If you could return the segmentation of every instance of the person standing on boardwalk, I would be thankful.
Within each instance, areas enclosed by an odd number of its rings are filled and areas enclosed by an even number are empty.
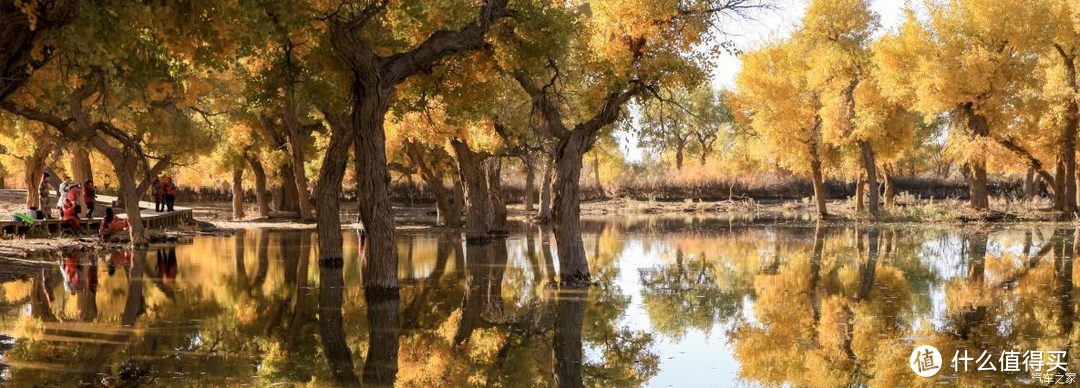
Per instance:
[[[58,201],[56,207],[60,213],[63,219],[63,207],[65,200],[67,197],[67,193],[70,187],[73,183],[70,176],[65,175],[63,180],[59,186],[57,191],[58,197]]]
[[[49,184],[48,179],[51,175],[47,172],[43,173],[38,187],[39,199],[38,203],[36,204],[36,208],[43,212],[45,218],[51,218],[50,212],[47,204],[49,197]]]
[[[162,184],[165,198],[165,203],[167,207],[167,212],[174,212],[174,207],[177,187],[170,176],[166,176]]]
[[[84,200],[87,206],[86,218],[92,220],[95,207],[96,195],[96,187],[95,187],[92,179],[87,179],[84,183],[82,188],[82,192]]]
[[[153,198],[155,205],[155,212],[162,212],[164,209],[164,196],[162,188],[162,183],[159,177],[155,177],[152,182],[151,187],[151,194]]]

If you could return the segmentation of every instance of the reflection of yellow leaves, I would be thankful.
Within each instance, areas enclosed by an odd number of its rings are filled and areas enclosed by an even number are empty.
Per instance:
[[[455,309],[445,321],[441,323],[436,333],[447,342],[452,341],[456,330],[460,322],[462,313],[461,309]]]
[[[236,316],[237,319],[241,324],[248,325],[255,323],[259,318],[259,311],[257,311],[256,303],[239,303],[237,307]]]
[[[28,341],[34,341],[42,339],[44,335],[44,323],[39,319],[28,316],[20,316],[15,326],[12,330],[11,334],[13,337]]]
[[[494,362],[497,358],[499,350],[507,340],[507,334],[493,328],[491,329],[483,329],[474,331],[468,341],[469,345],[469,356],[479,362]]]

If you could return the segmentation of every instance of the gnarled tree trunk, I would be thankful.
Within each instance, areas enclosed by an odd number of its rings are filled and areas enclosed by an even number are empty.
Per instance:
[[[507,234],[507,210],[502,191],[501,178],[501,167],[502,165],[500,157],[492,157],[486,163],[486,175],[492,212],[491,213],[491,224],[489,228],[489,233],[496,234]]]
[[[348,160],[349,149],[352,144],[352,128],[350,123],[346,122],[344,117],[339,117],[327,114],[326,118],[331,124],[332,128],[330,141],[324,155],[318,179],[318,183],[314,190],[316,218],[316,228],[318,235],[318,247],[320,267],[327,263],[335,263],[343,260],[343,240],[341,228],[339,197]]]
[[[1067,214],[1071,214],[1077,211],[1077,194],[1076,152],[1077,133],[1080,129],[1080,104],[1077,95],[1080,91],[1080,85],[1078,85],[1075,61],[1076,57],[1075,51],[1067,52],[1060,44],[1055,46],[1062,58],[1066,73],[1066,82],[1072,92],[1066,106],[1065,128],[1058,154],[1058,160],[1064,167],[1064,174],[1059,197],[1063,198],[1060,210]]]
[[[274,209],[280,212],[299,212],[299,194],[296,189],[294,173],[290,163],[283,163],[278,166],[278,175],[281,181],[276,191]]]
[[[552,187],[554,175],[554,162],[552,158],[545,154],[543,158],[544,160],[544,169],[541,184],[539,208],[537,216],[534,219],[541,223],[546,223],[551,221]]]
[[[132,245],[138,247],[144,247],[148,245],[149,241],[145,232],[145,228],[141,219],[141,210],[139,205],[140,197],[137,188],[137,184],[133,172],[138,170],[138,163],[132,156],[124,154],[117,157],[110,157],[110,160],[114,165],[119,182],[119,196],[125,207],[125,212],[129,224],[130,240]]]
[[[890,208],[895,206],[895,198],[896,194],[895,189],[894,174],[891,169],[885,168],[887,169],[883,169],[884,191],[884,204],[886,208]]]
[[[868,207],[871,218],[876,219],[879,214],[879,188],[878,184],[876,163],[874,153],[869,143],[860,140],[859,145],[865,172],[867,178],[868,192]]]
[[[1023,196],[1024,200],[1029,201],[1033,199],[1035,195],[1035,170],[1033,167],[1029,167],[1026,172],[1023,184]]]
[[[23,160],[24,170],[24,184],[27,190],[27,207],[35,207],[49,214],[49,209],[53,208],[53,204],[41,203],[40,196],[38,189],[41,177],[46,168],[46,162],[56,149],[57,145],[55,141],[43,135],[38,135],[33,137],[38,142],[32,154]]]
[[[292,171],[292,182],[282,182],[286,185],[291,184],[295,185],[296,201],[300,219],[307,221],[312,218],[312,206],[308,188],[308,181],[304,166],[304,161],[303,148],[301,136],[298,131],[290,129],[289,139]]]
[[[523,192],[525,210],[527,214],[531,214],[534,210],[535,178],[536,174],[535,157],[532,153],[526,152],[522,159],[526,174],[525,186]]]
[[[244,192],[242,183],[243,177],[243,170],[242,166],[237,166],[233,168],[232,183],[232,211],[233,219],[242,219],[245,217],[243,204]]]
[[[70,167],[73,179],[75,183],[84,184],[85,180],[93,179],[93,171],[91,163],[89,151],[85,145],[77,143],[72,143],[69,148],[70,152]],[[84,211],[88,208],[84,198],[80,193],[77,203]]]
[[[452,188],[453,197],[447,209],[447,216],[457,220],[452,226],[457,227],[464,225],[463,221],[461,219],[464,208],[465,197],[463,185],[461,180],[459,174],[456,174],[452,179],[453,183]]]
[[[483,155],[474,151],[465,142],[454,138],[451,142],[458,164],[458,169],[461,180],[464,184],[466,237],[466,241],[480,241],[488,239],[492,224],[492,208],[490,192],[484,169]]]
[[[369,84],[355,82],[352,124],[355,129],[356,154],[359,170],[357,171],[359,212],[368,240],[368,249],[365,256],[362,260],[364,285],[368,292],[396,291],[398,284],[397,274],[398,264],[395,236],[395,224],[389,194],[390,175],[387,168],[385,140],[384,120],[392,92],[391,88],[383,85],[377,80]],[[367,75],[356,74],[357,79]],[[340,180],[337,187],[340,191]]]
[[[344,21],[337,15],[328,16],[331,44],[351,70],[353,78],[351,88],[351,128],[356,146],[359,211],[370,245],[363,263],[363,278],[366,292],[397,289],[397,259],[393,215],[389,195],[389,172],[387,168],[384,120],[396,86],[412,76],[426,70],[444,58],[453,54],[481,49],[486,44],[485,35],[496,20],[507,16],[507,0],[490,0],[484,2],[476,20],[468,23],[456,30],[439,30],[413,49],[384,57],[377,54],[370,37],[362,35],[365,22]],[[320,215],[320,230],[340,227],[337,217],[330,221],[323,221]],[[336,182],[333,191],[340,191],[341,176],[344,172],[335,169],[329,181]],[[340,251],[340,230],[336,244]],[[324,185],[321,173],[319,185]],[[381,8],[373,7],[376,13]]]
[[[408,155],[410,160],[419,172],[426,185],[435,198],[437,214],[437,224],[455,227],[461,225],[461,215],[460,210],[456,212],[451,208],[450,199],[450,194],[445,187],[442,170],[437,170],[430,164],[426,155],[431,151],[422,149],[422,146],[411,141],[407,141],[403,147]],[[431,158],[436,158],[441,155],[432,155]]]
[[[980,157],[976,157],[975,159],[968,162],[970,172],[969,177],[969,184],[970,204],[974,209],[981,210],[989,209],[989,199],[987,183],[987,171],[985,165],[985,160]],[[973,103],[966,103],[961,106],[961,112],[966,119],[969,132],[969,137],[973,140],[977,140],[981,137],[985,137],[989,136],[989,124],[984,116],[976,112]]]
[[[248,164],[251,168],[254,176],[255,192],[256,200],[260,217],[269,217],[270,213],[270,196],[267,191],[266,182],[266,174],[261,161],[254,157],[247,157],[246,159]]]
[[[569,136],[560,142],[556,151],[554,190],[555,194],[552,212],[559,262],[560,282],[567,284],[578,284],[587,283],[591,278],[582,238],[580,222],[580,188],[579,184],[584,154],[589,146],[585,131],[573,131]]]
[[[306,159],[304,153],[305,142],[304,129],[297,116],[297,105],[295,93],[298,69],[293,60],[293,43],[287,40],[284,45],[285,66],[284,77],[284,109],[283,116],[287,134],[288,151],[290,155],[293,179],[292,183],[295,184],[298,197],[298,206],[299,218],[304,221],[309,221],[312,216],[312,206],[308,188],[308,180],[306,176],[305,165]]]
[[[810,166],[811,176],[818,218],[821,219],[828,217],[826,201],[827,194],[824,182],[822,163],[819,151],[821,117],[815,117],[815,121],[808,147],[808,154],[810,157]]]
[[[861,213],[866,209],[866,205],[865,201],[867,188],[867,182],[865,174],[861,173],[857,176],[856,182],[855,193],[856,207],[855,209],[857,213]]]
[[[594,151],[593,154],[592,164],[592,168],[594,176],[594,180],[596,187],[598,191],[598,195],[602,198],[607,198],[606,190],[604,188],[602,184],[600,170],[600,166],[599,153]]]

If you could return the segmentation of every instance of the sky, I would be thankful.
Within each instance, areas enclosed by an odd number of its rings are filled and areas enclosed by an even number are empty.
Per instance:
[[[791,35],[798,26],[807,6],[807,0],[774,0],[776,9],[758,13],[753,20],[735,21],[723,28],[729,34],[728,39],[732,41],[738,50],[749,51],[759,47],[766,42],[780,40]],[[713,88],[733,89],[736,77],[741,67],[740,58],[730,54],[725,54],[719,58],[713,67],[711,77]],[[903,22],[903,10],[908,1],[902,0],[871,0],[872,8],[880,17],[883,31],[895,29]],[[628,162],[640,161],[645,151],[639,147],[635,134],[622,132],[616,134]]]
[[[775,0],[778,9],[760,12],[754,20],[733,23],[724,29],[730,34],[730,38],[739,50],[748,51],[754,49],[766,42],[780,39],[790,36],[798,26],[807,6],[807,0]],[[906,1],[900,0],[871,0],[872,8],[881,18],[882,30],[889,30],[898,27],[903,20],[903,11]],[[735,78],[741,66],[740,60],[732,55],[724,55],[715,66],[712,79],[714,87],[733,88]]]

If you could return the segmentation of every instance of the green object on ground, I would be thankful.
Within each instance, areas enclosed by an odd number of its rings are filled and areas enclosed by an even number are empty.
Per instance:
[[[25,223],[29,225],[33,225],[35,221],[35,219],[29,215],[28,215],[24,213],[14,213],[14,218]]]

